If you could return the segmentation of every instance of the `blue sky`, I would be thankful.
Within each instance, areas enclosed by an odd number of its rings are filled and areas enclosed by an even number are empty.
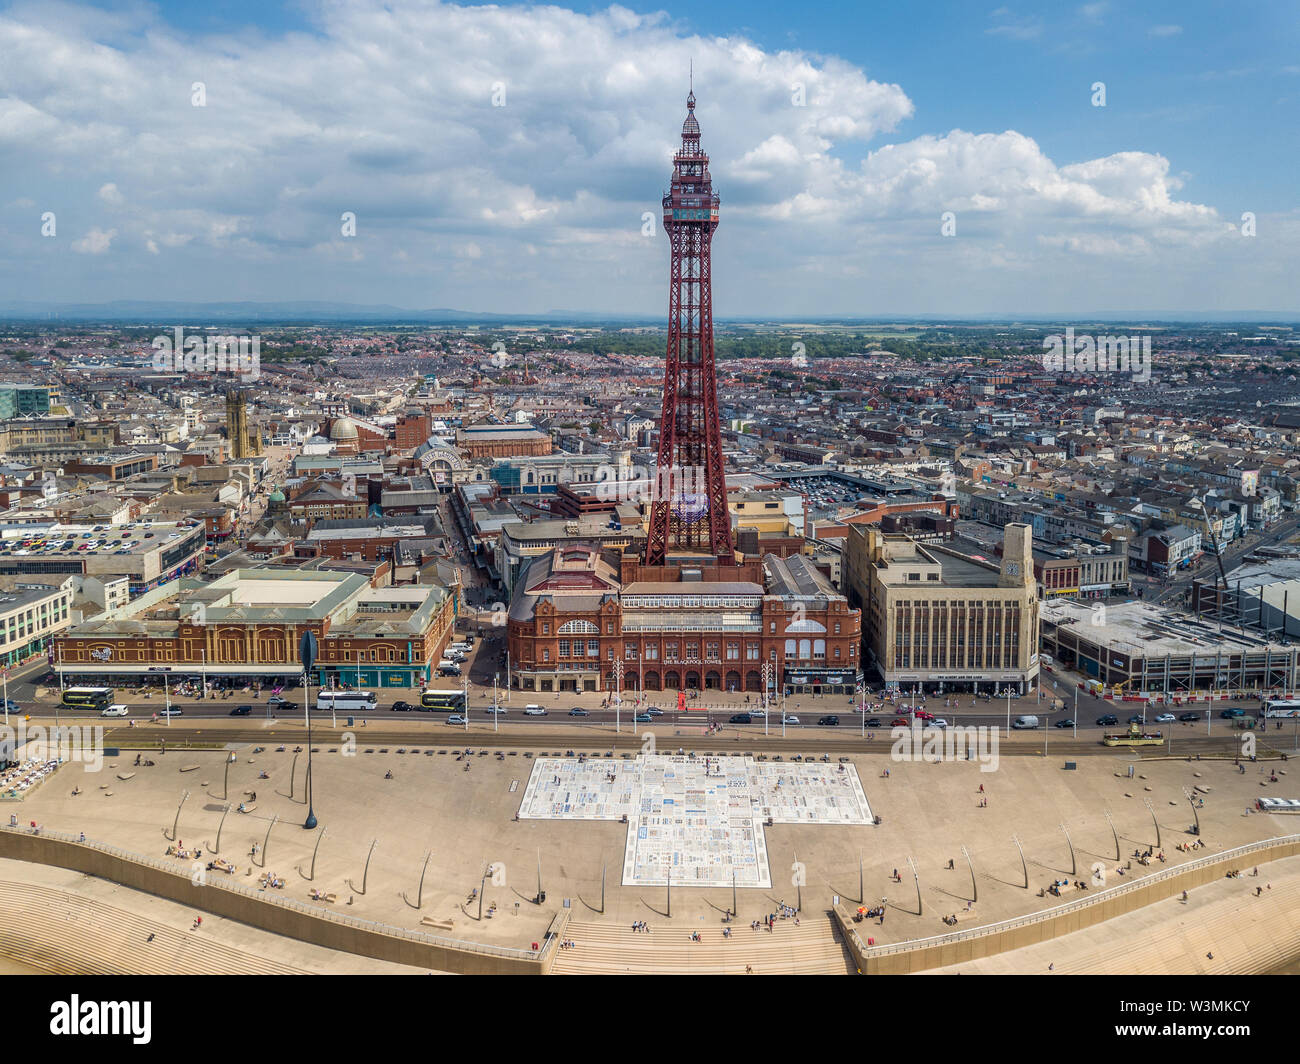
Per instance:
[[[0,279],[13,298],[36,300],[311,298],[506,312],[564,309],[654,313],[663,304],[665,238],[640,236],[640,216],[665,184],[684,93],[684,59],[695,58],[702,130],[724,209],[715,249],[720,315],[913,314],[1297,310],[1300,34],[1292,5],[868,3],[458,7],[419,2],[238,3],[219,4],[13,4],[1,9],[0,138]],[[33,237],[34,219],[57,207],[59,236]],[[205,108],[184,106],[193,79],[208,88]],[[357,237],[341,236],[337,218],[350,209],[358,216]],[[938,236],[943,211],[956,216],[955,238]],[[1093,82],[1105,82],[1106,107],[1092,106]],[[1245,211],[1255,214],[1256,236],[1240,232]],[[808,94],[802,110],[790,105],[796,84]],[[487,103],[499,83],[506,106]]]

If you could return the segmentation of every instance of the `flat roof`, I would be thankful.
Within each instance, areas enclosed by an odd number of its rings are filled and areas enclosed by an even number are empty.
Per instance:
[[[1226,629],[1220,633],[1217,622],[1197,619],[1193,614],[1176,613],[1145,602],[1128,602],[1095,606],[1069,600],[1042,602],[1040,612],[1042,623],[1058,626],[1072,625],[1085,640],[1132,655],[1144,657],[1187,656],[1194,653],[1199,657],[1219,651],[1225,654],[1271,650],[1284,657],[1293,649],[1251,633],[1243,634]]]

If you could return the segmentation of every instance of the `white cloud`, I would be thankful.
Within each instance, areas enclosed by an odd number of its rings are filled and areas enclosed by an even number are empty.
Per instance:
[[[113,240],[117,235],[117,230],[113,229],[105,231],[96,227],[89,230],[87,235],[71,244],[74,251],[81,254],[99,255],[108,251]]]
[[[1169,37],[1178,35],[1183,32],[1183,27],[1179,25],[1169,24],[1151,26],[1148,31],[1148,35],[1154,37]]]
[[[899,301],[930,291],[938,269],[965,298],[992,298],[963,281],[963,269],[1026,294],[1053,270],[1051,256],[1120,253],[1146,264],[1145,284],[1166,283],[1162,263],[1219,240],[1230,225],[1211,208],[1186,197],[1164,157],[1136,149],[1094,159],[1048,158],[1029,131],[929,133],[903,128],[918,117],[905,90],[843,60],[799,51],[767,51],[740,37],[686,37],[666,17],[613,8],[589,16],[553,7],[461,7],[408,0],[331,0],[316,10],[316,32],[276,38],[250,32],[206,38],[183,35],[143,7],[108,14],[76,8],[11,8],[0,16],[0,193],[7,202],[44,200],[44,185],[57,178],[89,230],[76,249],[102,254],[117,237],[113,297],[170,298],[183,294],[178,262],[216,298],[317,298],[532,311],[561,307],[653,311],[663,303],[665,240],[641,237],[642,212],[657,214],[683,119],[687,64],[694,58],[698,114],[723,212],[714,259],[719,292],[733,313],[759,310],[848,310],[864,277],[888,270]],[[0,281],[22,280],[25,298],[65,298],[52,274],[0,267]],[[1042,23],[1000,7],[988,32],[1022,40],[1040,35]],[[943,244],[941,266],[928,259],[944,210],[959,212],[958,244]],[[10,263],[44,263],[34,234],[5,256]],[[821,277],[803,293],[790,290],[786,267]],[[357,212],[358,236],[339,239],[341,212]],[[192,82],[206,84],[207,107],[190,106]],[[492,106],[497,83],[505,85],[505,106]]]

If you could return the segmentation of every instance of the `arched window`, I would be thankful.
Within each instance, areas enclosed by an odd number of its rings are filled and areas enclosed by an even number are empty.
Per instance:
[[[584,620],[571,620],[562,625],[558,630],[558,634],[599,634],[599,627],[591,622]]]

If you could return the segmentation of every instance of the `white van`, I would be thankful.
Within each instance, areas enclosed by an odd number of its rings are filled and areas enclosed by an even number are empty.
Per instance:
[[[124,717],[128,716],[129,710],[129,706],[122,704],[113,704],[104,708],[101,712],[101,717]]]
[[[524,714],[531,716],[540,716],[547,715],[547,710],[539,704],[528,704],[524,710]]]
[[[1012,724],[1012,729],[1034,729],[1038,728],[1040,723],[1038,717],[1034,715],[1024,715],[1016,718]]]

